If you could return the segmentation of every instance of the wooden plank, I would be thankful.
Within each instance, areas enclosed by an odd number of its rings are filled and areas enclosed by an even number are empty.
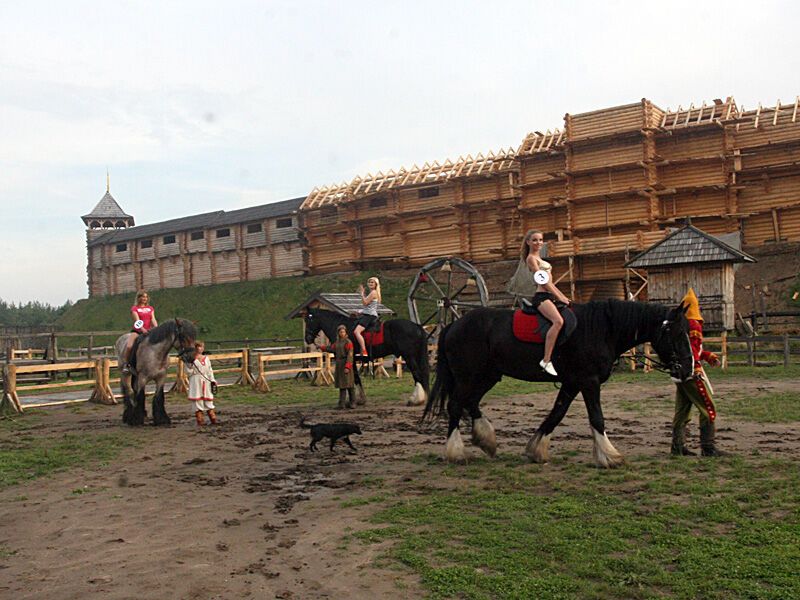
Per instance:
[[[64,363],[41,365],[26,365],[17,367],[17,373],[38,373],[56,371],[64,371],[86,369],[93,369],[97,366],[95,361],[84,362]]]

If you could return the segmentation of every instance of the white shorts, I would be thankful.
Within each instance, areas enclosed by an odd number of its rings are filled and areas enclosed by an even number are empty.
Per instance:
[[[213,400],[206,400],[201,399],[192,401],[194,407],[194,411],[200,411],[205,412],[209,410],[215,409],[215,406]]]

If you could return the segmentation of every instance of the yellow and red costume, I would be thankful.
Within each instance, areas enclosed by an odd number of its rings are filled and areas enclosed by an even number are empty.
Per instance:
[[[689,339],[695,363],[694,376],[689,382],[676,383],[676,393],[675,412],[673,420],[672,454],[681,455],[694,454],[685,447],[685,430],[690,418],[691,406],[697,406],[699,415],[702,454],[710,456],[719,454],[715,446],[715,421],[717,413],[713,400],[713,389],[702,365],[702,360],[713,366],[719,363],[717,355],[703,349],[703,318],[700,312],[699,301],[691,287],[681,303],[687,307],[686,316],[689,322]]]

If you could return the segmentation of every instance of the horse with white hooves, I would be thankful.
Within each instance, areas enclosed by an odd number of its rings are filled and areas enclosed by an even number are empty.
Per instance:
[[[599,467],[614,468],[624,463],[624,458],[607,437],[601,403],[601,385],[609,379],[614,364],[623,352],[649,341],[659,358],[655,363],[675,381],[686,381],[692,377],[694,364],[688,334],[688,324],[683,305],[672,309],[662,305],[628,301],[606,300],[572,305],[577,322],[575,329],[555,351],[553,361],[558,377],[549,376],[538,364],[543,355],[543,346],[519,341],[512,332],[513,309],[477,308],[445,328],[439,336],[436,378],[423,414],[423,419],[447,415],[449,422],[445,452],[447,461],[464,462],[466,453],[458,426],[465,413],[472,419],[472,442],[490,456],[495,456],[497,448],[496,433],[491,423],[482,413],[479,404],[484,395],[505,376],[527,381],[559,382],[560,388],[553,407],[527,444],[525,454],[532,462],[545,463],[549,460],[549,444],[553,431],[563,419],[577,394],[581,393],[587,410],[594,448],[594,459]]]
[[[176,318],[163,323],[137,338],[131,350],[130,357],[131,373],[122,373],[120,383],[124,400],[123,422],[128,425],[139,426],[144,425],[146,419],[145,398],[145,388],[150,381],[156,384],[156,391],[152,399],[152,417],[154,425],[168,425],[172,422],[165,409],[164,387],[169,365],[169,352],[174,349],[178,351],[178,357],[190,366],[194,360],[196,351],[195,342],[197,335],[195,325],[189,320]],[[123,365],[128,336],[137,334],[128,332],[118,338],[115,345],[120,367]]]

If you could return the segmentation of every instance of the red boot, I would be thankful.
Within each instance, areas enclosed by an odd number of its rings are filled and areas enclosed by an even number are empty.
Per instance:
[[[203,411],[199,410],[198,409],[195,413],[196,418],[196,422],[198,426],[203,426],[205,425],[205,421],[203,413]]]
[[[209,419],[211,424],[213,425],[217,425],[218,424],[218,420],[214,409],[209,409],[208,412]]]

